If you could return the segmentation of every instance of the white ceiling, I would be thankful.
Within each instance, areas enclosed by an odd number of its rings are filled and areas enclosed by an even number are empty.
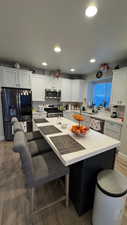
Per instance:
[[[127,54],[127,0],[100,0],[96,1],[98,8],[98,14],[92,19],[84,17],[84,10],[90,0],[42,0],[1,0],[0,5],[0,58],[9,60],[13,60],[39,67],[41,67],[41,61],[47,61],[49,69],[60,69],[64,72],[68,72],[71,67],[75,68],[77,74],[86,74],[96,70],[100,63],[107,62],[111,63],[126,58]],[[53,47],[56,43],[60,44],[63,50],[61,54],[57,54],[53,52]],[[89,59],[95,57],[97,61],[94,65],[89,63]]]

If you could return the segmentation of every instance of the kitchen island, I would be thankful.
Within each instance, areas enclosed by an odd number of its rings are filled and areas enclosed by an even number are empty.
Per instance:
[[[120,143],[118,140],[109,137],[105,135],[92,130],[89,131],[86,135],[82,137],[78,137],[72,134],[70,130],[71,126],[75,124],[74,122],[64,118],[61,118],[61,122],[57,118],[46,118],[47,122],[45,123],[40,123],[36,124],[41,133],[46,140],[50,145],[55,153],[64,165],[70,167],[70,197],[79,215],[81,215],[85,212],[92,208],[93,204],[94,194],[97,174],[100,170],[105,169],[113,169],[115,160],[116,150]],[[53,141],[53,137],[63,137],[66,135],[71,136],[78,144],[82,146],[82,149],[73,152],[69,152],[65,154],[61,154],[61,153],[56,146]],[[48,134],[44,134],[44,130],[46,126],[53,126],[61,132],[56,132]],[[63,129],[61,125],[57,123],[59,122],[63,124],[67,124],[67,127]]]

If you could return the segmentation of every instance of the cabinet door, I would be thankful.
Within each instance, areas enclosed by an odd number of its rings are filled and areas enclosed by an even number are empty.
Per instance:
[[[104,134],[111,137],[116,139],[119,140],[120,140],[121,136],[121,131],[122,125],[112,122],[108,121],[105,121],[104,130]]]
[[[40,76],[34,75],[36,76],[32,76],[32,100],[35,101],[44,101],[44,95],[45,97],[44,90],[44,86],[42,77]]]
[[[53,89],[61,90],[61,81],[62,79],[61,78],[57,78],[53,76],[45,75],[47,81],[47,85],[46,88],[49,89],[55,88]]]
[[[73,80],[72,81],[72,101],[75,102],[83,102],[83,93],[84,81],[83,80],[75,79]]]
[[[17,76],[17,71],[15,69],[7,68],[3,68],[1,69],[2,81],[2,86],[7,87],[18,87]]]
[[[115,105],[126,105],[127,103],[127,87],[126,89],[127,83],[127,68],[122,68],[122,69],[115,71],[113,71],[113,75],[112,88],[112,104]]]
[[[62,80],[62,91],[61,89],[62,99],[60,99],[64,102],[71,102],[72,97],[71,92],[72,94],[72,85],[71,87],[72,83],[72,80],[64,78]]]
[[[74,79],[76,80],[72,80],[72,101],[75,102],[79,102],[79,98],[80,98],[79,94],[80,90],[79,88],[79,84],[78,80]]]
[[[17,78],[19,85],[20,88],[27,88],[31,89],[31,72],[22,70],[19,70],[17,76]]]

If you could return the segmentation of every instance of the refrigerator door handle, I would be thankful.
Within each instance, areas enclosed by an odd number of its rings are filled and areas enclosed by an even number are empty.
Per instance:
[[[20,104],[21,106],[20,99],[20,95],[19,91],[16,95],[17,108],[18,114],[18,120],[20,117]]]

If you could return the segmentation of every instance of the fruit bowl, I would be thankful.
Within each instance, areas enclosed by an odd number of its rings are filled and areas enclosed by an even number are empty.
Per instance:
[[[82,136],[86,135],[89,130],[89,128],[85,126],[73,125],[71,129],[72,133],[73,133],[78,136],[84,135]]]

